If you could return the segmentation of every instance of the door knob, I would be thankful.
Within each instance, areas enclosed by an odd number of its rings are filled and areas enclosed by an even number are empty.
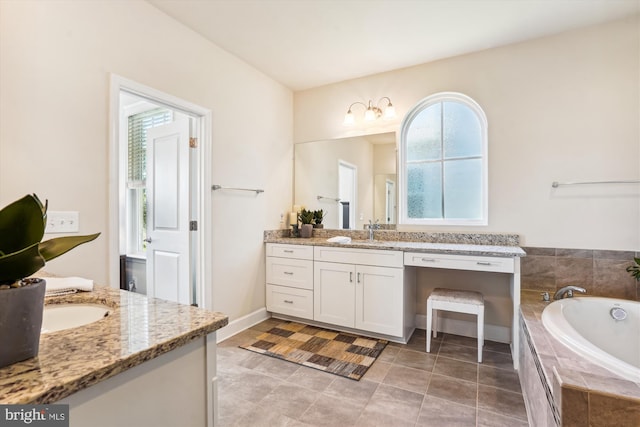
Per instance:
[[[148,237],[150,238],[146,238],[142,240],[147,243],[151,243],[152,242],[152,238]]]

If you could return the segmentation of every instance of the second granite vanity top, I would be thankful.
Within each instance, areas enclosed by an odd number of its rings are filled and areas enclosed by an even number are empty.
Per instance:
[[[334,230],[330,232],[324,231],[316,234],[323,234],[322,237],[302,238],[296,238],[284,236],[271,232],[265,232],[265,243],[274,243],[300,245],[361,248],[362,249],[394,250],[406,252],[420,252],[438,254],[467,255],[505,257],[522,257],[526,254],[517,244],[513,245],[487,244],[495,241],[509,243],[514,240],[509,238],[497,239],[491,234],[488,239],[483,239],[483,235],[464,235],[460,240],[465,243],[454,243],[443,241],[421,241],[407,233],[412,240],[375,240],[371,241],[366,239],[367,232],[357,231],[343,234],[353,238],[350,243],[336,243],[328,242],[327,238],[337,235]],[[397,237],[391,232],[375,232],[385,237]],[[466,238],[466,236],[480,236],[480,238]],[[504,235],[496,235],[501,237]]]

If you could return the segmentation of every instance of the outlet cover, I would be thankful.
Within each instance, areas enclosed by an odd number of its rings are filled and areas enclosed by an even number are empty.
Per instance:
[[[75,211],[47,211],[47,220],[45,232],[49,234],[56,233],[70,233],[79,232],[79,212]]]

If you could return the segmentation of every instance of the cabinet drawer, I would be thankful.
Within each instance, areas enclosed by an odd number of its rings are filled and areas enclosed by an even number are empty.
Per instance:
[[[307,260],[272,257],[266,257],[266,280],[268,284],[280,285],[304,289],[313,289],[313,261]]]
[[[417,253],[407,252],[404,255],[404,264],[408,266],[430,267],[435,268],[482,271],[493,272],[514,273],[514,258],[489,257],[483,256],[451,255],[443,254]]]
[[[399,268],[403,267],[403,253],[399,251],[349,248],[341,248],[316,246],[314,249],[314,260],[319,261],[379,266],[384,267],[395,267]]]
[[[283,244],[267,243],[266,248],[266,255],[287,258],[313,260],[313,246],[299,245],[289,245]]]
[[[267,310],[271,312],[309,319],[313,319],[313,291],[267,284],[266,288],[267,292],[266,298]]]

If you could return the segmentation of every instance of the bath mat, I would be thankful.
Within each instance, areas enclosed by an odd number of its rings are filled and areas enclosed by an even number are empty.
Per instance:
[[[383,340],[363,337],[347,333],[329,330],[294,322],[284,322],[257,337],[255,342],[240,347],[248,350],[355,380],[360,380],[389,342]]]

